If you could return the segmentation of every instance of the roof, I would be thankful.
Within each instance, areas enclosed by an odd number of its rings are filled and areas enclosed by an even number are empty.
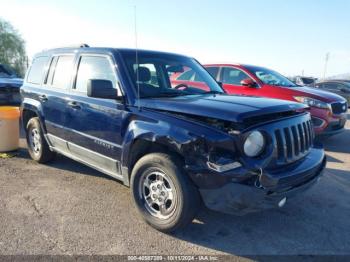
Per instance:
[[[67,47],[57,48],[45,50],[35,55],[35,57],[47,54],[46,55],[54,53],[76,53],[81,51],[94,53],[95,52],[117,53],[118,52],[120,53],[131,54],[136,52],[136,49],[128,48],[124,48],[102,47],[91,47],[83,46],[81,47]],[[158,51],[151,50],[137,49],[138,54],[152,54],[173,55],[187,57],[184,55],[174,53]]]

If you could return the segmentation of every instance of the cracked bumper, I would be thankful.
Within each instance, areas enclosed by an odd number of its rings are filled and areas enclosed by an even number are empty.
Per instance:
[[[326,159],[323,151],[315,151],[313,156],[307,157],[296,166],[284,169],[283,173],[272,174],[265,172],[262,176],[262,181],[267,185],[262,188],[258,188],[254,186],[238,183],[230,182],[219,188],[211,189],[200,189],[201,196],[206,206],[210,209],[221,212],[230,214],[241,215],[266,209],[277,208],[278,204],[283,198],[287,198],[287,203],[289,198],[306,190],[316,183],[326,166]]]

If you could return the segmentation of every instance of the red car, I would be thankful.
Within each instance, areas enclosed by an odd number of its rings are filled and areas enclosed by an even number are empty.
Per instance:
[[[309,105],[316,134],[329,136],[341,132],[344,128],[346,120],[346,113],[348,108],[347,101],[339,95],[307,87],[299,86],[295,84],[285,77],[275,71],[262,67],[248,65],[232,64],[210,64],[212,65],[204,65],[208,72],[219,82],[221,82],[223,87],[227,93],[231,94],[255,96],[265,97],[295,101]],[[190,70],[180,73],[178,73],[172,76],[172,85],[178,88],[184,88],[187,86],[204,89],[206,88],[198,77]]]

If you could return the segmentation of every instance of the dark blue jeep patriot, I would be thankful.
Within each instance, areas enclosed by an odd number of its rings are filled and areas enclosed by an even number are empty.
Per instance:
[[[308,188],[315,183],[325,167],[326,162],[324,150],[313,143],[314,135],[309,113],[304,105],[288,101],[241,96],[228,96],[220,86],[196,60],[185,56],[168,53],[132,49],[92,48],[85,45],[75,48],[64,48],[45,51],[35,56],[26,76],[21,92],[22,98],[22,120],[25,128],[30,156],[39,163],[50,161],[58,153],[90,166],[121,181],[131,188],[133,198],[140,213],[147,222],[160,231],[169,232],[181,228],[192,221],[202,201],[210,209],[235,214],[243,214],[263,209],[283,206],[289,197]],[[193,70],[198,81],[203,83],[195,88],[185,81],[175,86],[171,81],[171,74]]]

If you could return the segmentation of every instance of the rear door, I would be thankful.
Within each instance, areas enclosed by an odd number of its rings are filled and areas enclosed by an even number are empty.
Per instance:
[[[67,104],[67,96],[72,83],[72,75],[75,55],[71,54],[63,54],[61,55],[56,55],[51,58],[49,69],[43,85],[45,91],[39,98],[42,102],[46,126],[49,139],[53,146],[58,147],[65,147],[65,143],[60,142],[67,137],[67,128],[65,124],[66,116],[68,111]]]
[[[70,87],[71,81],[71,75],[73,68],[74,55],[61,55],[57,56],[41,56],[35,58],[26,78],[26,85],[30,85],[32,92],[28,96],[39,102],[43,113],[43,117],[48,135],[52,136],[52,140],[50,139],[51,144],[55,143],[55,137],[64,138],[65,134],[64,124],[65,120],[66,108],[65,100],[66,94]]]
[[[121,100],[93,98],[87,96],[87,83],[89,79],[99,79],[112,81],[116,93],[121,94],[120,84],[117,75],[115,63],[113,57],[101,54],[81,54],[78,59],[76,67],[76,75],[73,87],[69,96],[68,107],[66,118],[66,122],[69,132],[68,139],[69,153],[85,163],[113,176],[121,179],[119,162],[121,157],[121,150],[122,140],[121,127],[123,118],[125,114],[125,107]]]

